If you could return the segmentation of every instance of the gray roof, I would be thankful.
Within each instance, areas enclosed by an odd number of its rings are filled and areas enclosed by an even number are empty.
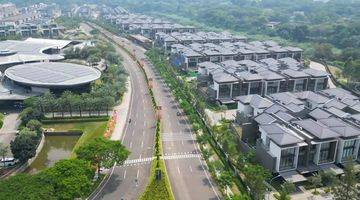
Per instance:
[[[354,95],[350,94],[352,93],[344,89],[340,88],[332,88],[330,89],[322,90],[321,92],[329,96],[332,96],[342,100],[345,99],[351,99],[355,100],[356,99],[360,99]]]
[[[347,107],[347,105],[341,102],[336,99],[332,99],[323,105],[325,106],[323,107],[327,108],[334,107],[340,109],[345,109],[343,108]]]
[[[327,108],[326,110],[334,115],[335,115],[341,118],[348,116],[349,114],[339,109],[334,107],[329,107],[331,108]]]
[[[310,68],[306,68],[308,69],[305,69],[302,71],[312,76],[313,77],[325,77],[330,75],[328,73],[323,71]]]
[[[303,120],[295,121],[293,123],[297,124],[298,125],[304,130],[305,130],[311,134],[319,139],[325,139],[336,138],[340,135],[334,131],[330,129],[326,126],[311,119],[307,119]]]
[[[320,108],[317,108],[315,109],[309,113],[310,116],[317,120],[321,119],[325,119],[330,117],[331,116],[333,115],[329,113]]]
[[[295,117],[294,117],[290,114],[286,112],[279,110],[281,111],[276,112],[275,115],[277,117],[283,121],[288,122],[289,122],[295,119]]]
[[[348,124],[341,120],[342,119],[331,117],[333,118],[322,119],[318,121],[321,122],[321,123],[329,127],[330,127],[330,129],[336,132],[342,136],[343,137],[347,137],[360,136],[360,129]]]
[[[270,124],[276,121],[276,119],[269,114],[267,113],[263,113],[261,114],[256,117],[255,118],[254,120],[259,124]]]
[[[350,107],[352,109],[356,111],[356,112],[360,112],[360,103],[358,103]]]
[[[258,108],[266,108],[270,107],[273,103],[267,99],[264,98],[259,95],[255,94],[253,95],[248,95],[236,97],[236,101],[237,100],[244,104],[249,104],[253,107]]]
[[[281,72],[281,73],[288,76],[292,78],[306,78],[310,76],[309,74],[308,76],[308,74],[301,71],[297,71],[292,69],[286,69],[282,71]]]
[[[330,99],[319,94],[315,93],[311,91],[305,91],[301,92],[295,93],[296,97],[297,95],[299,99],[311,101],[315,102],[319,104],[322,104],[328,102]]]
[[[51,87],[54,86],[58,87],[67,86],[72,86],[85,84],[93,81],[99,79],[101,75],[100,71],[99,71],[94,68],[82,65],[68,63],[52,62],[42,62],[40,63],[34,63],[18,65],[9,68],[5,71],[5,75],[10,79],[17,82],[28,85],[35,86]]]
[[[228,73],[223,70],[217,70],[216,72],[212,73],[213,79],[215,82],[220,83],[230,83],[238,81],[238,79],[232,75]]]
[[[292,145],[302,142],[304,141],[298,137],[297,137],[288,129],[276,123],[272,123],[274,124],[264,125],[260,125],[260,128],[264,130],[267,134],[268,137],[279,146]]]
[[[298,105],[304,105],[304,103],[298,99],[296,98],[298,97],[293,94],[289,92],[282,92],[284,93],[279,93],[271,94],[270,97],[271,97],[275,100],[280,102],[285,105],[292,103]]]
[[[265,110],[263,110],[267,113],[274,114],[279,111],[281,110],[283,111],[287,111],[287,109],[280,105],[275,103],[276,104],[274,104]]]

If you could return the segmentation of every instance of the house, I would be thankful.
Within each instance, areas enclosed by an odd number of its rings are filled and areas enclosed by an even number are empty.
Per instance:
[[[264,110],[274,104],[269,100],[260,96],[261,95],[254,94],[256,95],[249,95],[241,96],[234,98],[236,99],[238,103],[237,110],[239,113],[243,113],[246,115],[252,116],[256,116],[262,113],[263,113]]]

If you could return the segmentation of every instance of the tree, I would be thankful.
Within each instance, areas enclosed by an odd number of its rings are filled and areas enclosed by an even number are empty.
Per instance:
[[[218,178],[219,185],[223,188],[226,188],[227,186],[232,187],[233,182],[233,178],[231,172],[227,171],[222,171],[219,177]]]
[[[280,200],[291,200],[290,196],[288,195],[295,190],[295,186],[294,184],[290,182],[285,182],[287,183],[283,184],[281,190],[280,189],[279,194],[274,194],[275,199]]]
[[[55,194],[53,186],[49,184],[45,184],[35,175],[21,174],[16,175],[0,181],[0,199],[12,199],[14,200],[19,199],[36,200],[43,199],[50,200],[54,200],[58,199]]]
[[[9,147],[6,145],[2,143],[0,143],[0,155],[3,160],[4,161],[7,154],[9,150]]]
[[[332,46],[329,44],[316,44],[314,47],[315,51],[314,54],[314,58],[316,59],[320,59],[331,60],[333,57]]]
[[[253,164],[248,164],[244,169],[243,171],[245,176],[245,181],[250,189],[250,193],[252,197],[256,200],[260,200],[264,199],[265,194],[266,190],[266,186],[264,183],[270,176],[270,174],[266,169],[259,165]]]
[[[97,166],[98,172],[99,174],[100,170],[101,165],[106,168],[111,168],[115,163],[118,165],[122,165],[129,155],[129,151],[118,141],[113,141],[102,138],[96,138],[87,144],[82,146],[75,151],[79,159],[83,159],[89,161],[93,164]]]
[[[337,186],[333,187],[332,192],[334,200],[354,200],[358,199],[357,192],[356,183],[357,185],[356,175],[353,162],[350,158],[349,161],[345,164],[344,174],[339,183]]]
[[[91,165],[90,162],[78,159],[70,159],[66,160],[61,160],[57,162],[54,166],[45,170],[39,174],[39,179],[45,184],[53,185],[57,199],[66,199],[71,200],[76,198],[80,198],[84,197],[90,193],[92,189],[92,179],[94,175],[94,170]]]
[[[22,121],[23,124],[28,124],[26,123],[32,119],[35,119],[40,120],[43,116],[43,115],[40,110],[38,110],[32,107],[28,107],[26,108],[21,112],[19,116]]]
[[[25,133],[23,134],[18,135],[10,144],[11,151],[14,156],[14,158],[18,159],[21,162],[25,162],[29,159],[35,156],[36,152],[37,144],[37,142],[32,135],[28,134],[24,134],[27,133],[28,132],[23,132]]]
[[[309,180],[312,185],[313,186],[315,190],[314,189],[314,194],[317,194],[317,188],[321,186],[322,184],[322,180],[320,175],[319,173],[311,177],[310,178]]]
[[[41,126],[42,126],[41,122],[35,119],[33,119],[29,121],[26,125],[27,128],[31,131],[41,132]]]

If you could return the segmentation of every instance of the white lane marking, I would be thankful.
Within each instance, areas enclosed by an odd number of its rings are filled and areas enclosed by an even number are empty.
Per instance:
[[[143,141],[141,141],[141,148],[143,148]]]
[[[139,170],[138,168],[136,178],[140,177],[139,176]]]
[[[134,136],[134,134],[135,130],[132,131],[132,136]]]
[[[180,175],[180,169],[181,168],[177,167],[178,172]]]
[[[123,179],[126,179],[126,169],[124,172]]]
[[[141,159],[141,155],[140,153],[139,159]]]
[[[132,142],[131,141],[129,147],[131,150],[132,146]]]
[[[184,145],[184,141],[182,139],[181,144]]]
[[[193,172],[192,167],[189,165],[190,172]]]
[[[144,127],[146,127],[146,122],[144,120]]]

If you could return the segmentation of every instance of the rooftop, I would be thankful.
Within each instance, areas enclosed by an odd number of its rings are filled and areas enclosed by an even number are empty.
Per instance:
[[[5,71],[5,75],[10,79],[19,83],[33,86],[54,87],[62,87],[80,85],[88,83],[100,78],[101,74],[100,71],[90,67],[82,65],[68,63],[52,62],[43,62],[39,63],[34,63],[18,65],[9,68]]]

